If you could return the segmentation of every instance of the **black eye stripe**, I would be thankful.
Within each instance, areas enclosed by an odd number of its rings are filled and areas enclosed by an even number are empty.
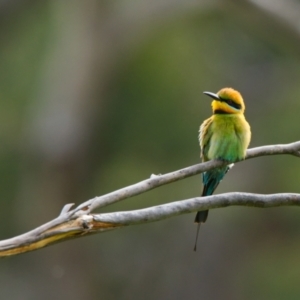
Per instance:
[[[221,98],[219,99],[223,102],[225,102],[230,106],[237,109],[241,109],[241,105],[229,99],[225,99]]]

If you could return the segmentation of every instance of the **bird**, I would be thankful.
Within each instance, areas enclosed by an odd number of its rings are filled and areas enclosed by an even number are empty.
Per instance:
[[[211,104],[213,115],[202,123],[199,130],[200,155],[202,162],[213,160],[219,160],[227,163],[227,165],[204,172],[202,175],[203,188],[201,197],[212,195],[220,182],[228,171],[233,165],[233,163],[244,159],[246,155],[246,151],[250,143],[251,137],[251,131],[249,123],[246,120],[244,115],[245,107],[244,101],[240,93],[232,88],[223,88],[215,94],[215,93],[205,91],[203,93],[213,99]],[[198,211],[195,218],[195,223],[198,223],[194,250],[196,252],[199,231],[201,223],[205,223],[208,216],[208,210]]]

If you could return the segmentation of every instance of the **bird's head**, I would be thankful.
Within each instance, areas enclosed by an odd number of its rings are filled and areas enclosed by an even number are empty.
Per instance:
[[[245,110],[245,107],[243,99],[240,93],[237,91],[231,88],[223,88],[216,94],[209,92],[205,92],[203,93],[207,95],[214,99],[212,103],[212,105],[213,113],[216,114],[220,113],[221,114],[243,114]]]

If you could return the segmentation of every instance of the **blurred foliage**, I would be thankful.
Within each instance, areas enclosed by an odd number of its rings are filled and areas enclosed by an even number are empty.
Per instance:
[[[211,114],[210,101],[201,94],[205,90],[216,92],[222,87],[231,86],[241,91],[246,102],[246,117],[251,125],[253,136],[251,146],[291,142],[299,139],[300,56],[297,33],[291,24],[247,1],[145,1],[73,1],[72,6],[61,1],[0,1],[0,141],[0,193],[2,226],[0,232],[2,239],[22,233],[55,217],[65,203],[80,203],[92,197],[106,193],[147,178],[152,174],[166,173],[199,162],[198,127]],[[201,230],[198,253],[192,252],[196,228],[193,224],[194,215],[186,215],[156,223],[128,228],[56,245],[37,252],[1,260],[0,277],[1,296],[10,299],[199,299],[283,299],[298,299],[300,294],[298,285],[299,209],[294,207],[272,209],[230,208],[211,211],[209,221]],[[299,192],[298,174],[300,163],[295,157],[279,156],[254,159],[235,165],[216,192],[243,191],[258,193]],[[106,208],[102,211],[128,210],[198,196],[201,190],[201,179],[197,176],[149,192]]]

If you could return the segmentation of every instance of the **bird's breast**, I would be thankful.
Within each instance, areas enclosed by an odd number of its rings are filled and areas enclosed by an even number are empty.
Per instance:
[[[206,129],[206,134],[208,138],[205,145],[203,147],[202,155],[204,158],[204,160],[219,159],[230,162],[238,161],[245,158],[246,150],[249,144],[251,136],[250,127],[243,115],[214,115],[211,120],[210,125]]]

